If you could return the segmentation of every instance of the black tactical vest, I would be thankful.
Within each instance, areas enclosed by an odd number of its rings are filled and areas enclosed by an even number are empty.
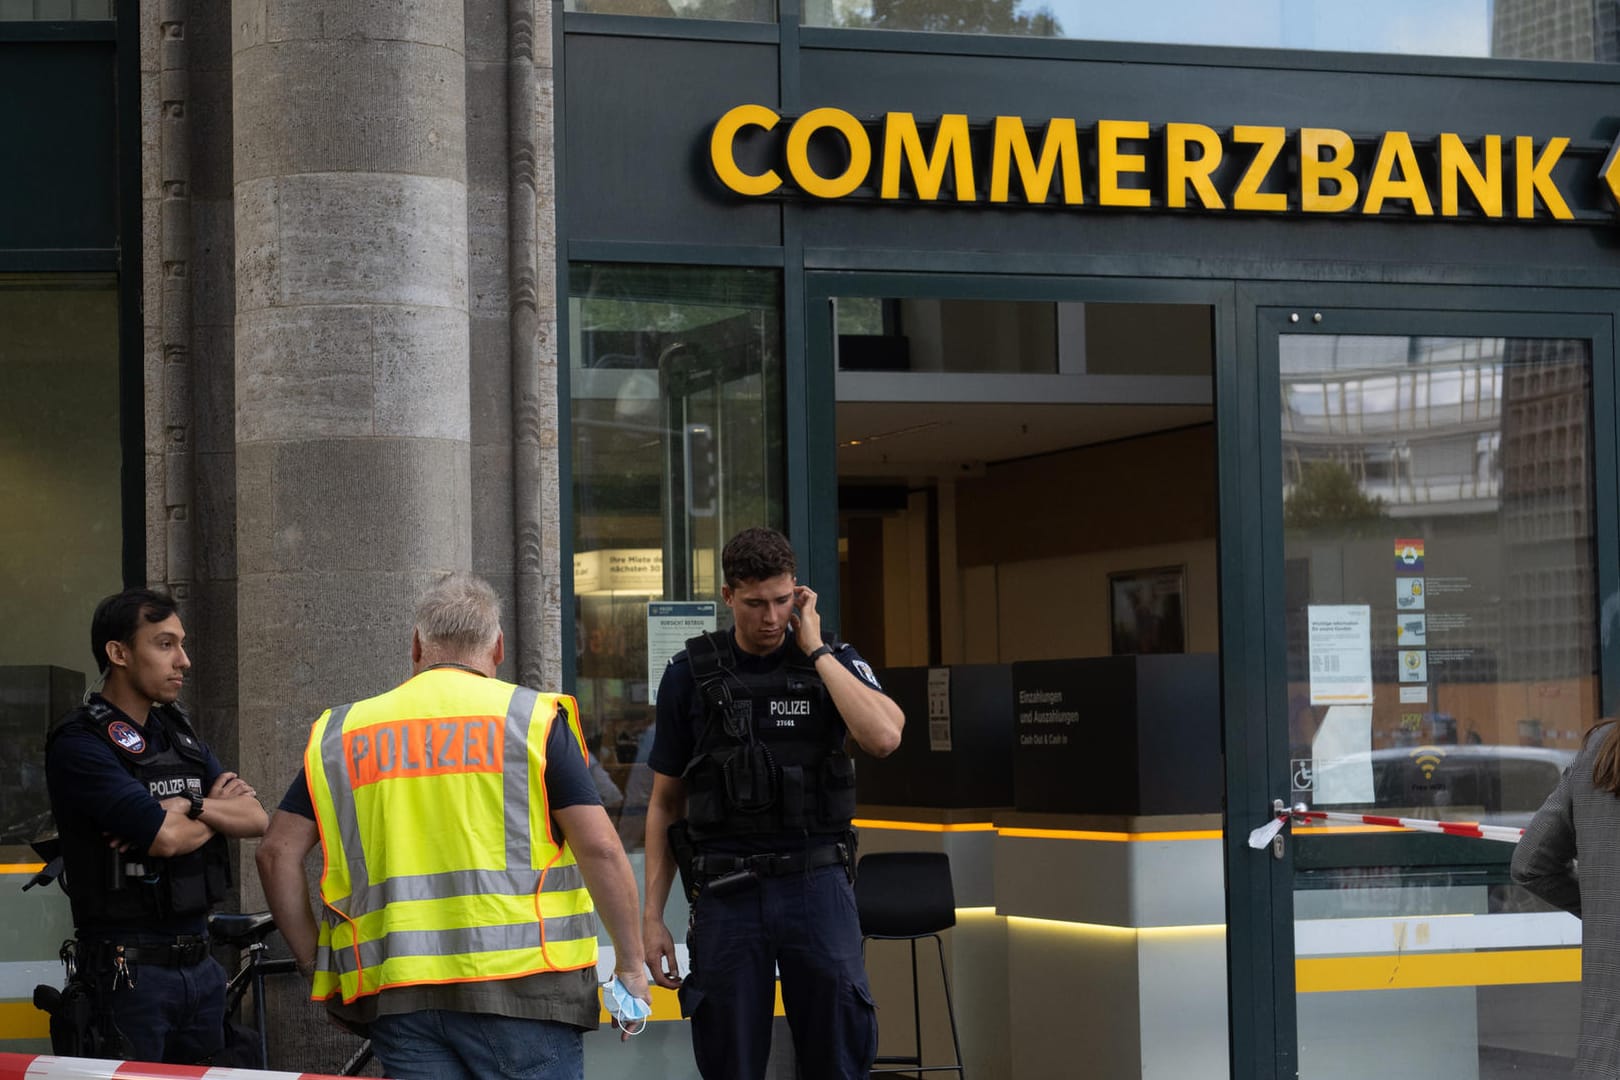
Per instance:
[[[105,838],[78,829],[60,835],[64,872],[61,880],[70,897],[76,926],[130,923],[133,931],[150,921],[201,914],[223,898],[230,883],[228,849],[224,836],[216,835],[192,853],[166,859],[110,849]],[[162,706],[157,710],[170,747],[155,752],[141,727],[131,723],[104,701],[95,700],[64,715],[52,728],[48,740],[75,723],[84,726],[111,745],[126,769],[159,800],[192,792],[202,795],[206,756],[203,746],[178,706]]]
[[[704,719],[692,758],[682,774],[688,801],[688,827],[695,843],[717,838],[792,832],[827,833],[847,829],[855,808],[854,762],[844,750],[845,728],[813,663],[797,649],[788,649],[789,658],[769,673],[739,672],[732,633],[723,630],[687,640],[686,652],[702,703]]]

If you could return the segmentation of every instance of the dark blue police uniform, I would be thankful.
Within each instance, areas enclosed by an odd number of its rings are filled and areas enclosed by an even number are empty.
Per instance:
[[[145,854],[165,821],[160,799],[191,793],[205,796],[224,769],[176,705],[154,708],[140,725],[97,694],[65,716],[52,729],[46,746],[46,779],[64,864],[62,882],[71,900],[76,936],[76,977],[103,998],[133,1060],[179,1063],[203,1062],[222,1049],[226,972],[208,953],[206,921],[209,908],[223,897],[230,880],[225,840],[217,835],[195,852],[165,860]],[[122,854],[109,845],[109,837],[118,837],[130,846]]]
[[[659,688],[651,769],[684,782],[697,888],[687,939],[690,969],[679,991],[682,1011],[691,1021],[695,1060],[705,1079],[761,1080],[768,1061],[777,974],[802,1076],[819,1078],[866,1078],[877,1051],[876,1020],[861,953],[861,934],[847,862],[853,855],[849,821],[854,805],[853,764],[842,750],[847,731],[813,666],[792,638],[766,657],[738,650],[730,631],[693,639],[665,670]],[[842,643],[833,647],[836,659],[874,690],[882,687],[855,649]]]

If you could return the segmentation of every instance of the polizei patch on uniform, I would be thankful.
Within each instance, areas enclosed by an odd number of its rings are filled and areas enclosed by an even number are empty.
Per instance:
[[[137,754],[145,752],[146,744],[142,735],[133,725],[124,720],[116,720],[108,725],[107,732],[109,738],[129,752]]]
[[[174,777],[148,781],[149,792],[156,798],[160,799],[183,794],[194,791],[201,795],[201,785],[199,780],[193,778],[179,777]]]
[[[798,717],[808,717],[811,712],[811,702],[806,699],[770,699],[768,703],[768,714],[774,721],[776,727],[796,727]]]

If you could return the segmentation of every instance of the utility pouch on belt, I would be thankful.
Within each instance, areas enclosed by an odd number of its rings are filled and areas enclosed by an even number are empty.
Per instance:
[[[689,903],[695,899],[698,891],[694,863],[696,852],[690,837],[687,821],[683,819],[671,824],[668,828],[668,836],[683,891]]]

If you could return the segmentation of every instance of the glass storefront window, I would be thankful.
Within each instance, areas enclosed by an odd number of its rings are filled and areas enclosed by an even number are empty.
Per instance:
[[[110,20],[114,18],[115,0],[0,0],[0,22],[11,21],[95,21]]]
[[[573,454],[576,687],[589,748],[602,767],[597,777],[628,849],[642,846],[656,686],[663,664],[681,645],[660,638],[663,615],[648,608],[651,602],[711,602],[711,614],[682,613],[723,627],[728,611],[718,602],[720,550],[728,536],[749,525],[784,526],[783,389],[779,271],[735,268],[576,264],[570,269],[569,346]]]
[[[1178,304],[1045,302],[939,298],[899,298],[835,297],[834,301],[838,369],[842,372],[876,371],[926,374],[1209,375],[1213,369],[1213,325],[1207,305]]]
[[[1285,334],[1280,338],[1285,602],[1293,798],[1324,810],[1524,826],[1556,782],[1599,713],[1591,345],[1582,339]],[[1370,1028],[1415,1072],[1438,1076],[1488,1076],[1532,1050],[1550,1054],[1574,1044],[1573,985],[1524,973],[1563,944],[1574,919],[1545,909],[1507,879],[1510,847],[1386,849],[1383,866],[1338,858],[1348,837],[1297,829],[1296,928],[1300,1077],[1341,1078]]]
[[[98,599],[121,588],[122,508],[116,289],[111,277],[0,277],[0,447],[0,581],[6,582],[8,619],[0,626],[0,735],[8,749],[0,765],[0,861],[34,862],[25,845],[50,822],[43,769],[45,732],[52,721],[77,703],[97,674],[88,643],[89,619]]]
[[[574,12],[751,22],[774,22],[777,18],[776,0],[565,0],[565,11]]]
[[[1180,44],[1415,55],[1509,58],[1612,62],[1620,57],[1620,16],[1613,4],[1594,0],[1427,0],[1421,4],[1400,0],[1371,0],[1355,5],[1326,0],[1149,0],[1128,4],[1105,4],[1079,0],[992,0],[986,3],[951,0],[806,0],[806,25],[899,30],[1018,35],[1161,44]]]

